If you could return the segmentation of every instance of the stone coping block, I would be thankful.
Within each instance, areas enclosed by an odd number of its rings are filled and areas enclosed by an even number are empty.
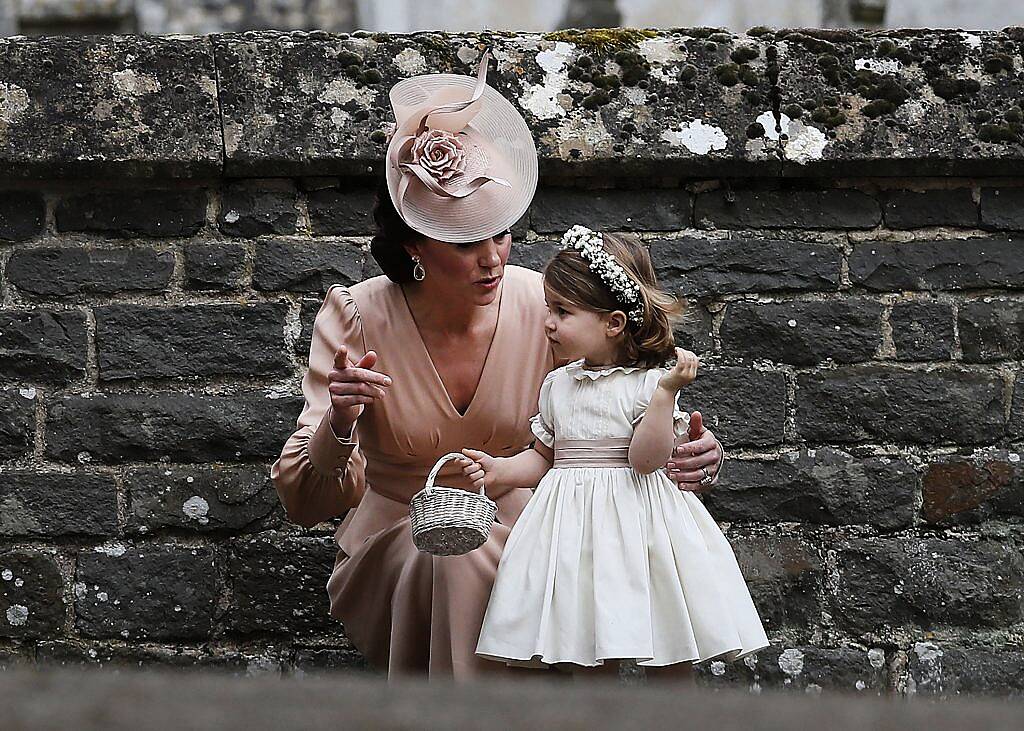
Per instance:
[[[970,33],[951,30],[834,31],[753,29],[741,34],[706,28],[657,30],[618,29],[546,33],[410,34],[257,31],[206,36],[109,36],[0,39],[0,177],[126,176],[147,177],[358,175],[380,174],[390,114],[387,91],[399,79],[431,71],[471,75],[483,49],[493,50],[489,79],[524,115],[534,132],[544,175],[644,176],[1005,175],[1016,172],[1024,155],[1024,118],[1019,91],[1024,73],[1016,60],[1024,28]]]

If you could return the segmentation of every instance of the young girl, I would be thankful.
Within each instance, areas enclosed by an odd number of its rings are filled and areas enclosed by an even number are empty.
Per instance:
[[[641,244],[576,226],[563,236],[562,249],[545,268],[546,329],[557,359],[575,361],[550,373],[541,386],[538,415],[532,418],[535,447],[506,459],[467,448],[464,471],[478,486],[537,485],[537,490],[508,536],[478,642],[477,655],[511,663],[569,663],[575,670],[629,657],[645,667],[689,671],[689,664],[715,657],[732,660],[765,647],[768,641],[727,539],[697,497],[678,488],[660,469],[670,456],[676,436],[686,433],[688,416],[675,406],[678,390],[695,379],[699,360],[691,352],[674,348],[671,323],[679,308],[676,300],[658,289],[650,257]],[[674,359],[674,368],[658,367]]]

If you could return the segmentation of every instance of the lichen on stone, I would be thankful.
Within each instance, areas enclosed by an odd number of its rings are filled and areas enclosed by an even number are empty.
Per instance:
[[[546,40],[561,41],[572,44],[590,53],[604,55],[625,49],[635,48],[641,40],[658,37],[658,32],[647,29],[625,28],[604,28],[583,30],[573,29],[564,30],[544,34],[542,38]]]

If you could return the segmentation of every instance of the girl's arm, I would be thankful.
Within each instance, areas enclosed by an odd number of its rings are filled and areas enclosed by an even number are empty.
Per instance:
[[[697,356],[691,352],[676,347],[677,364],[661,378],[642,418],[634,431],[630,444],[628,455],[630,465],[641,474],[648,474],[663,467],[671,456],[675,441],[673,418],[678,390],[695,379],[699,362]]]
[[[553,461],[553,450],[538,441],[534,443],[534,448],[525,450],[511,457],[494,457],[482,451],[471,449],[463,449],[464,459],[464,472],[476,487],[507,489],[515,487],[535,487],[550,468]]]

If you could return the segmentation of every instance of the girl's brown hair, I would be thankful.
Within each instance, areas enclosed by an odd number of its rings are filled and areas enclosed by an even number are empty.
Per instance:
[[[627,364],[651,368],[661,366],[675,357],[674,348],[673,325],[681,318],[684,308],[681,302],[659,288],[651,258],[645,246],[636,237],[601,233],[604,248],[639,286],[643,313],[642,323],[638,324],[628,319],[624,332],[622,355]],[[619,311],[628,312],[629,306],[618,301],[608,286],[590,269],[589,264],[576,249],[563,249],[549,262],[544,271],[544,285],[575,306],[599,313]]]

